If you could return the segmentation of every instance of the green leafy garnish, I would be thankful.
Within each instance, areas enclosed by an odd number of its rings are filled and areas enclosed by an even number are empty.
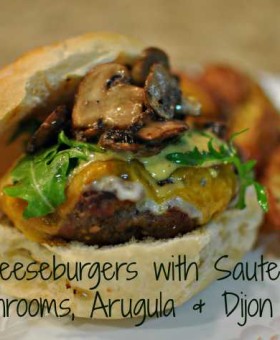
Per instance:
[[[236,149],[233,144],[234,139],[240,134],[247,130],[243,130],[243,131],[233,134],[230,140],[227,144],[225,143],[214,145],[214,138],[211,136],[207,144],[208,150],[201,151],[196,147],[191,151],[183,153],[171,153],[166,156],[167,159],[177,164],[189,166],[200,166],[208,162],[213,163],[232,164],[236,168],[239,178],[240,184],[239,195],[236,207],[242,209],[246,207],[245,198],[246,188],[252,185],[254,186],[259,204],[264,211],[268,212],[268,202],[265,190],[263,186],[255,180],[253,171],[256,161],[252,160],[243,163],[239,157]]]
[[[4,193],[12,197],[16,197],[25,200],[28,204],[23,213],[24,218],[38,217],[46,215],[55,211],[56,207],[65,201],[65,189],[68,177],[72,170],[81,162],[88,160],[90,153],[103,151],[99,147],[91,144],[75,141],[68,138],[63,131],[59,134],[58,140],[58,144],[42,151],[34,155],[28,155],[21,160],[12,171],[12,177],[14,184],[5,188]]]
[[[64,144],[70,147],[79,149],[79,150],[83,151],[84,154],[88,155],[92,152],[104,152],[104,150],[100,147],[97,145],[87,143],[75,140],[72,140],[67,137],[63,131],[59,134],[58,139],[58,141],[60,144]]]

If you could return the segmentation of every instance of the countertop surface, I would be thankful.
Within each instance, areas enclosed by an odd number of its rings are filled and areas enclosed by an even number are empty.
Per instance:
[[[131,35],[146,41],[148,45],[156,45],[165,49],[169,54],[173,64],[180,68],[190,64],[203,63],[215,61],[233,64],[249,72],[266,71],[280,74],[280,0],[197,0],[193,1],[183,0],[143,0],[139,1],[125,0],[110,1],[106,0],[57,0],[16,0],[12,1],[2,0],[0,15],[1,28],[0,33],[1,52],[0,57],[0,66],[7,64],[24,52],[34,47],[46,44],[90,31],[114,31]]]

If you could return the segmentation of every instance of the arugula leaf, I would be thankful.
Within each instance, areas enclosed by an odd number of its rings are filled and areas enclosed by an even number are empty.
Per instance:
[[[198,151],[200,150],[196,147],[191,151],[183,153],[172,153],[167,155],[166,158],[172,162],[188,166],[199,166],[208,162],[213,162],[227,164],[233,164],[237,171],[239,177],[240,183],[239,198],[236,207],[242,209],[246,207],[245,200],[245,195],[247,187],[253,185],[255,189],[259,205],[266,213],[268,210],[268,201],[264,187],[259,183],[255,181],[253,171],[256,161],[252,160],[242,163],[233,144],[234,139],[239,135],[248,130],[246,129],[232,135],[228,144],[223,143],[214,147],[213,143],[214,139],[210,138],[207,145],[209,150]]]
[[[67,137],[64,132],[65,131],[61,131],[58,137],[58,139],[59,143],[64,144],[70,147],[73,147],[79,149],[84,152],[84,153],[89,154],[89,152],[97,152],[101,153],[105,151],[100,147],[98,145],[92,144],[87,143],[75,140],[72,140]]]
[[[13,185],[3,189],[4,193],[12,197],[16,197],[25,200],[28,204],[23,213],[24,218],[38,217],[46,215],[55,211],[56,207],[65,201],[65,189],[68,177],[71,172],[79,162],[88,160],[90,152],[99,150],[99,148],[87,143],[82,143],[68,139],[63,131],[59,134],[58,144],[42,151],[34,155],[28,155],[21,160],[12,171]]]
[[[266,212],[267,212],[269,207],[268,206],[268,199],[266,193],[265,187],[259,183],[255,181],[254,180],[253,185],[254,185],[257,196],[258,201],[262,209]]]

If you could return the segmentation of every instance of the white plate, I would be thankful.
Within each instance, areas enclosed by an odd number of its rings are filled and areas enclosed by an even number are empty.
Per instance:
[[[176,317],[171,317],[156,319],[149,319],[141,327],[135,327],[135,320],[114,321],[72,320],[59,319],[49,316],[42,318],[20,318],[15,315],[0,319],[0,339],[42,340],[57,339],[104,339],[121,340],[125,339],[142,340],[161,340],[180,339],[235,340],[240,339],[253,340],[280,340],[280,279],[273,281],[267,279],[262,282],[253,282],[229,279],[215,282],[204,291],[182,306],[176,309]],[[236,323],[242,319],[236,310],[229,318],[225,314],[225,306],[222,295],[225,290],[240,295],[242,291],[246,295],[248,300],[255,298],[271,298],[274,317],[269,317],[267,312],[261,317],[249,318],[245,326],[241,327]],[[280,235],[272,235],[266,238],[262,237],[258,247],[244,258],[243,263],[248,262],[251,269],[256,261],[258,264],[263,253],[266,260],[277,262],[280,269]],[[262,74],[261,83],[280,110],[280,82],[278,77]],[[206,304],[201,314],[193,309],[194,304],[198,303],[201,298]]]

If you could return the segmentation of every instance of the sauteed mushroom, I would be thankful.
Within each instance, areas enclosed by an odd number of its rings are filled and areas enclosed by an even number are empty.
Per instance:
[[[146,81],[145,86],[145,98],[148,106],[152,108],[159,116],[165,119],[172,119],[176,111],[176,106],[181,104],[181,91],[180,91],[177,79],[170,74],[163,65],[159,64],[152,65],[151,71]]]
[[[89,128],[82,130],[76,130],[72,131],[74,132],[75,139],[81,141],[87,141],[89,142],[94,140],[100,136],[103,131],[101,126],[98,123],[93,126]]]
[[[143,51],[140,57],[135,63],[133,66],[132,71],[132,77],[135,84],[143,86],[153,64],[161,64],[167,69],[169,69],[169,61],[168,57],[165,52],[160,49],[153,47],[151,47],[144,50]]]
[[[116,151],[125,151],[134,153],[141,157],[147,157],[159,153],[162,148],[164,147],[164,143],[160,140],[152,141],[148,141],[151,143],[144,143],[132,131],[116,130],[109,130],[103,134],[100,138],[99,143],[102,147]]]
[[[170,120],[172,121],[164,121],[152,122],[148,125],[147,126],[142,128],[137,134],[137,136],[141,139],[145,141],[152,142],[157,142],[161,141],[178,136],[180,134],[188,129],[188,127],[186,123],[182,121],[174,120]]]
[[[48,146],[56,142],[56,139],[59,132],[67,126],[67,122],[70,117],[69,111],[67,110],[66,106],[62,105],[57,107],[46,119],[40,126],[30,139],[27,145],[27,153],[33,153],[39,150],[40,148]]]
[[[102,121],[105,127],[123,129],[127,128],[141,120],[144,114],[143,110],[144,92],[142,88],[129,84],[129,74],[127,68],[123,65],[112,63],[97,65],[92,71],[88,73],[82,81],[79,88],[72,116],[73,127],[79,129],[83,129],[96,126],[97,122]]]
[[[100,138],[99,142],[102,147],[108,148],[117,151],[127,151],[134,152],[138,151],[138,150],[140,146],[139,144],[135,142],[134,135],[133,131],[131,130],[125,131],[127,130],[109,130],[102,134]]]

